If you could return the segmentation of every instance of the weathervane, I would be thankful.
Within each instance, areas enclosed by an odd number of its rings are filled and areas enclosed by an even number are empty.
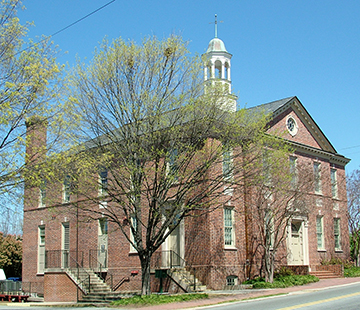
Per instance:
[[[215,14],[215,38],[219,37],[217,35],[218,32],[217,29],[218,31],[217,26],[218,23],[217,18],[217,14]],[[224,21],[219,21],[221,23]],[[212,24],[211,22],[210,24]]]

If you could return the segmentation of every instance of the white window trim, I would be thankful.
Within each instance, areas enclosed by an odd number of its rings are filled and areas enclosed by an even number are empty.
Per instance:
[[[317,216],[316,219],[316,226],[317,246],[317,250],[320,251],[325,251],[324,238],[324,217],[322,216]],[[319,235],[318,228],[318,219],[320,219],[321,231],[321,247],[319,247],[318,240],[318,233]]]
[[[341,242],[341,219],[337,217],[335,217],[334,220],[334,243],[335,251],[342,251]],[[339,247],[336,247],[335,238],[335,223],[336,219],[338,223],[338,239]]]
[[[231,181],[233,178],[233,153],[232,149],[227,149],[229,150],[224,150],[222,154],[222,169],[223,177],[225,181]],[[230,171],[226,172],[225,169],[225,153],[228,153],[229,157],[229,159],[227,163],[226,164],[228,164],[228,170]]]
[[[236,249],[235,238],[234,213],[234,208],[232,207],[224,207],[223,215],[224,217],[223,223],[224,227],[224,245],[225,249]],[[226,229],[230,226],[226,226],[225,214],[226,210],[230,210],[231,220],[231,244],[226,244],[226,235],[225,237],[226,231],[225,233]]]
[[[297,157],[292,155],[289,158],[290,165],[291,183],[292,188],[296,188],[296,187],[298,183],[297,163]]]
[[[135,239],[131,229],[131,227],[129,224],[130,235],[130,239],[131,241],[132,242],[135,243]],[[137,251],[134,246],[130,242],[130,253],[137,253]],[[135,216],[131,216],[131,225],[134,225],[135,221]],[[137,227],[137,224],[136,225]]]
[[[62,202],[65,203],[70,203],[71,199],[70,186],[70,176],[68,175],[66,176],[65,176],[63,184],[62,193]],[[66,184],[65,183],[68,178],[69,180],[69,187],[68,189],[66,188]],[[67,199],[67,189],[69,192],[68,195],[69,196]]]
[[[337,175],[337,169],[331,168],[330,171],[331,188],[331,192],[332,198],[338,198],[338,192]],[[332,179],[332,175],[334,175],[334,180]],[[335,195],[334,193],[335,191]]]
[[[322,194],[322,187],[321,170],[321,163],[319,162],[315,162],[313,163],[314,179],[314,193],[317,194]],[[316,174],[315,166],[319,167],[318,168]],[[316,189],[317,185],[317,181],[318,183],[319,190]]]
[[[46,207],[46,201],[45,203],[46,195],[46,180],[42,180],[39,189],[39,201],[38,208],[42,208]],[[42,194],[45,192],[45,195]]]
[[[37,274],[41,274],[40,275],[44,274],[45,268],[45,252],[46,236],[45,225],[39,225],[38,228],[38,241],[37,266]],[[44,249],[44,263],[43,270],[40,269],[40,247],[43,247]],[[41,241],[41,231],[43,231],[44,238],[44,242]]]

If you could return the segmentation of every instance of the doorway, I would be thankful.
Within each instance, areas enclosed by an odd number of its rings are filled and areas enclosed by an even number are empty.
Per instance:
[[[107,253],[108,245],[108,220],[105,218],[100,218],[99,221],[98,240],[97,259],[100,265],[101,263],[101,268],[107,268],[107,263],[108,257]]]

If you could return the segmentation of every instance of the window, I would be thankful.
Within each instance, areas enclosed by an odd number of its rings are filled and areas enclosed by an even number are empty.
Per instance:
[[[314,163],[314,187],[315,193],[321,193],[321,167],[320,163]]]
[[[331,180],[331,184],[332,196],[333,198],[337,198],[338,193],[337,182],[337,170],[335,169],[331,169],[330,172]]]
[[[340,226],[340,218],[334,218],[334,234],[335,250],[341,250],[340,235],[341,231]]]
[[[231,286],[239,285],[238,284],[238,277],[234,275],[229,275],[231,276],[227,276],[226,279],[226,285]]]
[[[176,149],[171,149],[169,152],[168,158],[167,169],[167,174],[169,178],[175,182],[179,181],[178,180],[178,170],[179,168],[177,162],[178,154],[178,150]]]
[[[107,218],[100,218],[99,221],[99,235],[107,235],[108,233],[108,222]]]
[[[38,272],[39,274],[43,274],[44,273],[45,265],[45,226],[43,225],[38,227]]]
[[[290,166],[291,186],[292,189],[295,189],[297,184],[297,179],[296,166],[296,162],[297,158],[293,156],[290,156],[289,160],[290,162]]]
[[[62,223],[62,267],[64,268],[68,268],[69,266],[69,260],[70,240],[70,227],[68,222],[64,223]]]
[[[134,214],[132,217],[131,215],[131,222],[132,226],[136,232],[137,229],[137,224],[138,226],[137,219]],[[136,242],[132,231],[130,227],[130,239],[136,246]],[[130,246],[130,252],[137,252],[135,248],[131,243]]]
[[[235,246],[234,225],[234,214],[233,208],[224,208],[224,237],[225,247],[233,247]]]
[[[317,242],[317,246],[318,250],[323,250],[324,248],[324,242],[323,225],[323,217],[321,216],[317,216],[316,220],[316,224]]]
[[[223,170],[223,178],[226,180],[228,180],[232,178],[232,154],[231,150],[227,150],[223,152],[222,168]]]
[[[66,175],[64,179],[63,188],[63,202],[65,203],[70,202],[70,195],[71,183],[71,179],[70,175]]]
[[[102,196],[103,196],[107,194],[108,184],[108,170],[104,168],[100,170],[99,177],[99,184],[100,182],[99,195]]]
[[[39,190],[40,194],[39,201],[39,208],[44,207],[45,207],[46,201],[46,181],[47,180],[43,179],[40,184]]]

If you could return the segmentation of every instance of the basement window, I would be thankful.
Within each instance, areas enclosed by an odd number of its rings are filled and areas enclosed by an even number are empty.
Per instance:
[[[231,286],[239,285],[238,284],[238,277],[234,275],[229,275],[231,276],[227,276],[226,279],[226,285]]]

